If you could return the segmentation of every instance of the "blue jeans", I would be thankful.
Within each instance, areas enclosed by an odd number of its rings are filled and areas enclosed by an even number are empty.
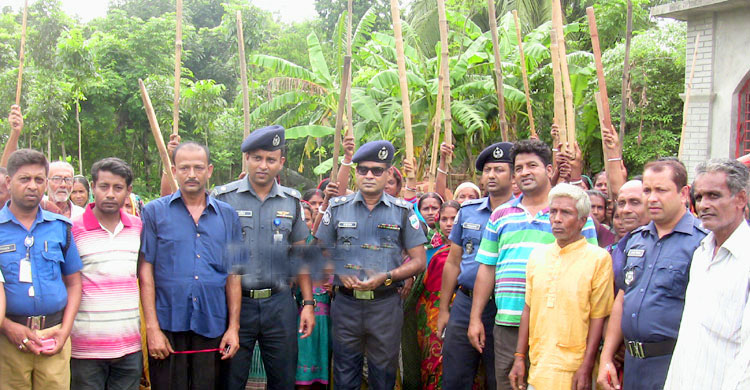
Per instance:
[[[138,390],[143,366],[141,350],[119,358],[111,359],[71,359],[71,389],[82,390],[99,390],[103,389],[112,390]]]

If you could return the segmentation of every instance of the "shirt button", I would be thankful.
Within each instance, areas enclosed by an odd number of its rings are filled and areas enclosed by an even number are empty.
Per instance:
[[[661,244],[662,243],[657,243],[656,246],[660,246]]]
[[[202,257],[198,254],[197,257],[198,258]]]
[[[197,232],[196,237],[200,237],[200,233],[198,233]]]
[[[644,289],[641,288],[640,291],[642,294],[644,291]],[[197,275],[196,278],[197,280]]]
[[[632,313],[631,317],[634,318],[636,317],[636,314],[634,313]]]
[[[200,279],[199,278],[199,276],[195,275],[194,278],[196,280]]]
[[[649,266],[648,264],[648,268],[652,268],[652,267],[651,263]]]
[[[193,298],[193,301],[196,302],[197,302],[197,298]]]

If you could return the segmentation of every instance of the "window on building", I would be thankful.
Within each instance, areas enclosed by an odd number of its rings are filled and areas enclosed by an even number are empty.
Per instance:
[[[750,78],[744,82],[744,83],[738,94],[738,112],[737,135],[737,140],[736,157],[738,158],[745,155],[750,154]]]

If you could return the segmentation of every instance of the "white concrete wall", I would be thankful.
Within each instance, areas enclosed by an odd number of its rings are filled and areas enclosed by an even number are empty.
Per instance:
[[[745,81],[750,71],[750,7],[717,14],[714,33],[714,50],[715,56],[713,74],[713,90],[715,97],[713,104],[713,113],[711,121],[710,157],[735,157],[736,149],[737,114],[737,92],[741,82]]]

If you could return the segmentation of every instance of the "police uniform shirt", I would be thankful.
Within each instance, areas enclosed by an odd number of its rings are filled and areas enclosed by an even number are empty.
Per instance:
[[[465,201],[462,205],[455,219],[454,225],[450,235],[451,242],[461,245],[462,249],[462,255],[457,283],[469,289],[473,289],[474,283],[479,265],[475,258],[477,252],[482,238],[482,234],[493,210],[488,197],[478,199]]]
[[[677,338],[684,305],[685,295],[693,253],[707,233],[700,225],[700,220],[694,217],[690,212],[686,212],[671,232],[660,239],[654,221],[633,231],[632,236],[623,249],[626,257],[623,275],[625,290],[622,319],[622,330],[624,339],[647,343],[659,342]],[[649,389],[664,385],[670,355],[645,359],[636,359],[626,353],[626,388]]]
[[[267,288],[287,283],[285,279],[297,273],[289,257],[289,250],[292,243],[305,240],[309,234],[309,230],[302,218],[301,208],[299,200],[301,194],[296,190],[281,186],[275,182],[266,198],[261,201],[247,178],[214,188],[214,197],[233,206],[239,217],[242,230],[242,238],[249,252],[250,259],[240,271],[242,275],[243,289]]]
[[[363,270],[373,270],[377,272],[386,272],[399,267],[402,263],[402,251],[422,245],[427,242],[411,203],[383,193],[379,201],[372,210],[368,209],[361,192],[332,199],[316,233],[316,237],[321,243],[323,247],[332,250],[338,274],[356,274]]]

